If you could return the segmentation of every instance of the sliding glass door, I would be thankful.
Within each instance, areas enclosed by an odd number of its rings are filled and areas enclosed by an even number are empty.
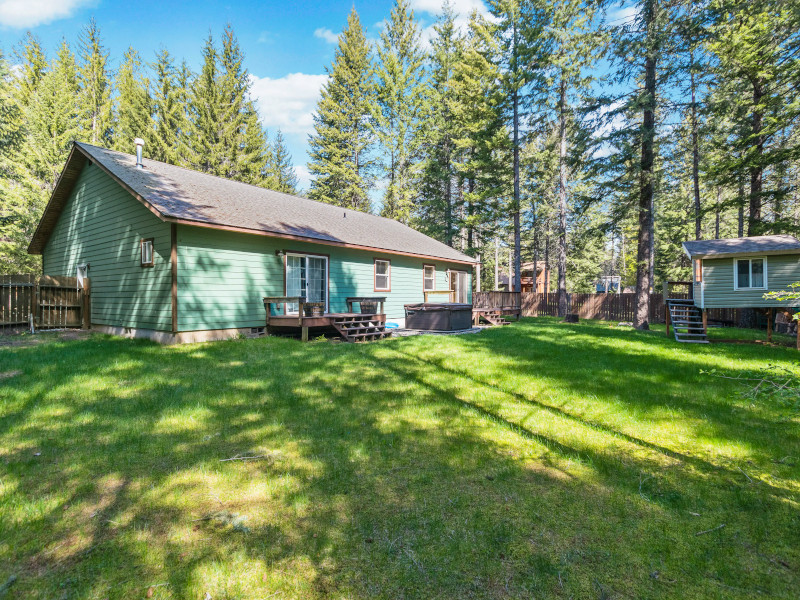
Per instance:
[[[449,271],[450,289],[453,293],[453,301],[457,303],[467,303],[468,293],[468,273],[461,271]]]
[[[307,302],[323,302],[325,312],[328,312],[328,261],[327,257],[308,255],[286,254],[286,296],[305,296]],[[287,305],[287,312],[291,314],[297,314],[298,308],[297,303]]]

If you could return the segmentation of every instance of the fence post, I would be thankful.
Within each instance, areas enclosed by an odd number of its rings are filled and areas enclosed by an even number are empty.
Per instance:
[[[91,295],[91,284],[89,278],[84,278],[83,283],[81,309],[81,329],[90,329],[91,324],[90,309],[91,303],[90,299]]]

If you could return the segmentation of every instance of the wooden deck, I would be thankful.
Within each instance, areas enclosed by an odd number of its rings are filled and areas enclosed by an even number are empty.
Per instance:
[[[386,316],[383,310],[385,297],[352,297],[346,299],[348,312],[336,313],[325,313],[314,316],[306,316],[305,306],[314,303],[307,303],[302,297],[264,297],[266,313],[266,327],[268,332],[287,333],[300,332],[302,341],[309,341],[309,331],[313,329],[326,330],[335,330],[347,341],[369,341],[383,338],[391,335],[385,331]],[[381,309],[376,313],[353,312],[353,303],[367,304]],[[297,314],[286,314],[286,304],[297,304],[299,309]],[[271,314],[280,309],[284,314]],[[322,304],[313,304],[321,308]],[[273,305],[277,310],[273,312]]]
[[[291,328],[306,327],[310,328],[329,327],[333,327],[334,319],[349,318],[366,318],[383,323],[387,322],[385,314],[340,313],[326,313],[321,316],[314,317],[310,317],[295,315],[270,315],[267,324],[269,327],[282,328]]]

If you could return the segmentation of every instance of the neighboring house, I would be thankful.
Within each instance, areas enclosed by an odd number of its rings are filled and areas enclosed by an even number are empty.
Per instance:
[[[716,308],[760,308],[800,306],[800,300],[785,301],[769,300],[762,297],[769,291],[779,291],[789,289],[790,284],[800,281],[800,241],[790,234],[701,241],[688,241],[683,243],[684,251],[692,261],[693,279],[693,303],[701,309]]]
[[[545,262],[538,262],[535,269],[534,264],[531,260],[530,262],[521,263],[521,292],[527,292],[544,293],[549,285],[549,271],[545,269]],[[511,290],[513,286],[513,280],[506,272],[500,271],[498,278],[498,289],[507,291]],[[535,289],[534,286],[534,271],[536,272],[535,279]]]
[[[326,312],[345,312],[347,296],[386,296],[386,319],[402,322],[405,303],[423,302],[425,290],[452,289],[457,302],[471,302],[472,271],[475,260],[399,222],[257,187],[150,160],[139,167],[135,156],[81,143],[75,143],[29,247],[29,253],[42,255],[44,275],[89,276],[91,283],[91,327],[111,333],[141,336],[168,342],[220,339],[265,326],[264,296],[305,296],[311,302],[324,302]]]
[[[597,293],[619,293],[621,290],[621,276],[617,275],[605,275],[595,282],[595,289]]]

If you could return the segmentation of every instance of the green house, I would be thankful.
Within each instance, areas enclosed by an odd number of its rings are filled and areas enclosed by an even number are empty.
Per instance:
[[[693,275],[693,294],[694,304],[701,309],[718,308],[750,308],[793,307],[800,306],[800,300],[777,301],[765,299],[764,294],[770,291],[788,290],[791,284],[800,281],[800,241],[789,235],[772,235],[766,236],[700,241],[688,241],[683,243],[684,251],[692,261]]]
[[[82,143],[75,143],[28,249],[31,254],[41,254],[44,275],[87,276],[91,283],[91,327],[110,333],[150,338],[165,342],[201,341],[257,332],[265,326],[264,296],[305,296],[308,302],[323,303],[325,312],[345,312],[347,297],[386,297],[385,318],[403,325],[404,304],[423,302],[426,291],[451,291],[455,302],[471,303],[472,270],[476,260],[396,221],[197,172]]]

